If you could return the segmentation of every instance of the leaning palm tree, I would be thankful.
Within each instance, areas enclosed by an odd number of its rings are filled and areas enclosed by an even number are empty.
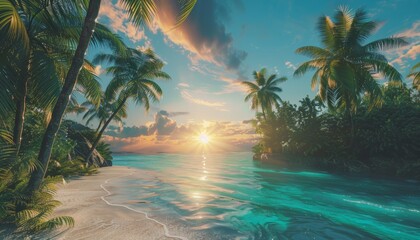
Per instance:
[[[413,79],[413,87],[418,90],[420,91],[420,62],[416,64],[412,67],[410,74],[407,76]]]
[[[318,23],[318,29],[321,35],[323,47],[309,46],[298,48],[295,52],[309,57],[313,59],[303,63],[295,70],[294,75],[299,76],[304,74],[309,70],[316,70],[310,83],[313,89],[318,86],[318,94],[321,100],[328,103],[332,107],[330,103],[335,102],[339,108],[350,114],[355,111],[360,100],[362,94],[367,94],[369,98],[371,106],[376,106],[380,104],[382,95],[381,88],[376,80],[383,77],[391,81],[401,82],[402,78],[400,73],[388,63],[386,57],[379,52],[385,50],[399,47],[407,44],[403,38],[399,37],[391,37],[378,40],[366,44],[362,43],[380,26],[378,22],[367,20],[368,15],[363,9],[359,9],[353,14],[347,7],[340,7],[332,19],[327,16],[320,17]]]
[[[118,102],[113,101],[103,96],[99,105],[99,106],[89,101],[82,104],[82,107],[88,108],[82,119],[86,121],[86,125],[88,125],[95,119],[99,121],[98,125],[95,132],[98,133],[102,127],[116,109]],[[123,119],[127,117],[126,105],[114,116],[113,121],[121,124]]]
[[[278,106],[279,102],[281,102],[281,99],[278,94],[283,90],[276,85],[287,80],[287,78],[283,77],[277,78],[277,74],[272,74],[267,79],[267,70],[264,68],[259,71],[260,72],[254,71],[253,74],[255,82],[246,81],[242,81],[241,84],[245,86],[248,94],[245,98],[245,102],[251,100],[251,109],[258,111],[260,107],[265,120],[266,118],[266,114],[272,111],[272,106]]]
[[[86,158],[88,164],[91,156],[107,127],[114,118],[119,115],[129,99],[133,99],[135,103],[144,105],[144,106],[147,111],[150,107],[150,101],[157,102],[163,93],[159,85],[152,80],[157,79],[170,79],[170,76],[162,70],[164,63],[149,49],[144,52],[139,51],[135,49],[128,49],[127,53],[122,55],[104,54],[97,55],[94,60],[95,63],[106,62],[113,65],[105,69],[108,74],[113,74],[113,77],[108,86],[105,94],[108,99],[116,99],[113,111],[109,117],[103,124]]]
[[[62,1],[41,1],[36,4],[32,1],[0,1],[0,8],[6,9],[5,14],[0,15],[0,40],[4,43],[0,47],[0,55],[5,55],[5,63],[1,63],[5,71],[0,70],[3,74],[3,81],[8,83],[3,91],[13,95],[15,114],[13,131],[15,144],[18,152],[20,147],[22,137],[26,107],[29,98],[36,107],[45,111],[48,116],[59,94],[64,74],[70,65],[70,60],[73,54],[72,47],[77,43],[78,34],[74,31],[82,26],[83,9],[80,5],[74,2],[67,3]],[[93,70],[86,59],[79,75],[77,89],[82,89],[88,99],[98,101],[99,84],[92,74]],[[103,43],[112,43],[112,47],[119,48],[123,47],[122,41],[103,26],[99,24],[93,38],[92,44]],[[10,32],[16,28],[12,23],[23,25],[22,38],[16,38],[16,33]],[[2,98],[0,102],[8,101],[12,98]],[[0,107],[0,114],[4,114],[5,109]],[[9,70],[7,66],[12,66],[13,71]],[[6,24],[10,21],[10,26]]]
[[[90,0],[86,9],[86,13],[77,46],[69,68],[66,75],[62,89],[53,109],[50,121],[44,135],[38,157],[43,169],[38,169],[34,171],[29,182],[28,190],[32,192],[40,187],[48,165],[55,137],[69,102],[69,98],[77,82],[78,75],[83,64],[84,57],[95,28],[97,19],[99,12],[101,0]],[[157,11],[154,0],[122,0],[123,6],[129,15],[131,20],[138,26],[144,23],[152,23],[153,17]],[[22,21],[20,20],[18,11],[11,10],[7,9],[9,17],[7,21],[3,21],[2,24],[7,25],[11,30],[10,32],[17,38],[26,39],[24,34]],[[194,7],[196,0],[179,0],[180,8],[179,23],[185,20]],[[80,5],[84,6],[85,1],[80,0]],[[7,0],[0,0],[2,4]],[[74,1],[77,5],[79,1]],[[35,5],[37,1],[33,0]],[[66,3],[70,1],[63,1]]]

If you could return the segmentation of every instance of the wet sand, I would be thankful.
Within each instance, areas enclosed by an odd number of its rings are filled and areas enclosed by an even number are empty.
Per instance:
[[[131,178],[140,173],[143,178],[145,173],[140,170],[133,169],[126,167],[114,167],[100,168],[99,174],[70,180],[65,184],[61,185],[55,197],[55,198],[63,204],[55,210],[54,216],[64,215],[73,217],[75,221],[75,226],[67,230],[62,229],[51,234],[47,237],[54,239],[128,239],[184,239],[184,238],[171,235],[164,225],[153,219],[148,218],[144,213],[139,212],[126,206],[113,203],[111,199],[113,190],[116,186],[112,185],[113,180],[122,180],[125,178]]]

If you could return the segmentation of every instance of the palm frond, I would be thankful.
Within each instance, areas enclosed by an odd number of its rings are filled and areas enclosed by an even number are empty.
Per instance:
[[[406,46],[408,43],[404,38],[400,37],[389,37],[391,38],[386,38],[374,41],[367,44],[363,47],[366,51],[385,51],[390,49],[399,48],[403,46]]]
[[[11,1],[5,0],[0,0],[0,32],[2,33],[0,39],[3,43],[22,42],[25,49],[29,50],[29,37],[27,33],[25,25],[18,11]]]

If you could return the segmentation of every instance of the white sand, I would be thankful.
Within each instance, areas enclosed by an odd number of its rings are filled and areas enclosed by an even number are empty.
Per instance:
[[[145,239],[149,240],[154,239],[184,239],[171,235],[168,231],[165,226],[154,220],[149,218],[143,213],[133,211],[122,205],[114,204],[110,198],[113,189],[112,182],[114,180],[129,178],[138,174],[140,170],[136,170],[125,167],[114,167],[101,168],[98,174],[91,176],[82,177],[78,179],[69,180],[65,185],[60,186],[55,198],[63,204],[55,211],[55,215],[64,215],[73,217],[75,221],[75,226],[69,230],[63,231],[58,231],[48,237],[55,239],[126,239]]]

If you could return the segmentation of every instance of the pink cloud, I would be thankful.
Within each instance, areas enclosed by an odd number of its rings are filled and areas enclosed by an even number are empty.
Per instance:
[[[398,49],[387,51],[388,54],[391,55],[391,59],[393,59],[390,64],[399,64],[402,68],[406,67],[406,64],[407,60],[411,59],[412,60],[416,60],[418,55],[420,54],[420,21],[417,21],[413,23],[412,27],[396,35],[396,36],[400,37],[404,37],[408,40],[409,44],[409,45],[402,47]]]
[[[191,86],[189,84],[184,82],[181,82],[179,83],[178,84],[179,87],[189,88]]]
[[[259,139],[259,135],[255,133],[254,129],[250,124],[242,122],[207,122],[192,122],[178,126],[169,134],[165,135],[160,135],[156,133],[149,135],[141,135],[137,137],[119,138],[117,137],[105,136],[105,141],[111,144],[113,151],[124,151],[151,154],[160,152],[177,153],[200,153],[206,147],[206,152],[250,151],[251,147],[256,144]],[[201,132],[206,132],[210,137],[210,142],[207,146],[203,146],[197,139]]]
[[[134,43],[147,38],[145,35],[144,29],[137,27],[129,21],[129,16],[123,8],[122,4],[119,0],[116,4],[113,4],[111,0],[104,0],[101,6],[99,16],[99,21],[100,21],[106,18],[109,22],[109,25],[113,31],[122,33],[125,35]]]
[[[181,91],[181,96],[185,99],[193,103],[201,105],[211,107],[215,107],[220,109],[218,110],[221,110],[220,107],[223,107],[227,104],[223,102],[219,102],[213,101],[215,102],[205,100],[192,96],[188,91],[184,90]]]

